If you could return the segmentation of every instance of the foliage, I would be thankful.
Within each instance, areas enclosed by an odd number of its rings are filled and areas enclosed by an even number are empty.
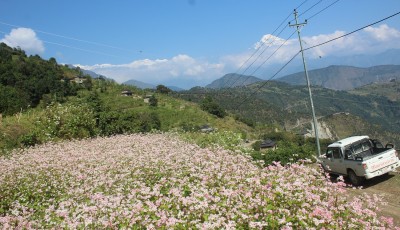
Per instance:
[[[214,131],[216,132],[206,133],[185,133],[181,135],[187,138],[186,139],[194,141],[195,143],[201,147],[205,148],[206,147],[218,147],[234,151],[236,150],[240,151],[240,149],[243,153],[247,153],[245,149],[240,146],[243,142],[242,136],[240,133],[236,133],[231,131]]]
[[[255,141],[252,145],[252,148],[256,151],[260,151],[261,149],[261,141],[257,140],[259,141]],[[256,154],[254,158],[257,159],[257,155]],[[258,160],[260,160],[259,158]]]
[[[158,102],[157,98],[153,95],[149,98],[149,106],[156,107],[157,107],[158,103]]]
[[[288,130],[294,129],[299,126],[299,121],[311,121],[308,90],[305,86],[294,86],[280,82],[270,81],[266,83],[255,83],[246,87],[237,87],[228,89],[214,90],[206,88],[197,87],[178,95],[182,98],[201,104],[205,94],[207,98],[213,98],[214,102],[221,106],[224,109],[244,119],[250,119],[256,123],[267,124],[275,124]],[[341,112],[346,112],[357,116],[371,124],[381,127],[381,132],[388,131],[395,133],[400,133],[400,124],[397,119],[400,116],[399,101],[394,101],[384,96],[375,95],[372,91],[366,95],[357,95],[344,91],[337,91],[315,86],[313,88],[313,97],[317,117],[322,117]],[[263,84],[263,88],[259,85]]]
[[[75,95],[78,87],[70,82],[70,79],[65,78],[65,71],[57,63],[53,57],[48,61],[41,59],[38,55],[28,57],[23,51],[18,48],[9,48],[5,43],[0,43],[0,113],[7,115],[11,115],[16,113],[29,107],[36,107],[42,99],[44,95],[52,95],[46,98],[56,102],[61,102],[66,96]],[[90,85],[86,85],[86,88],[90,88]],[[90,79],[86,82],[89,83]]]
[[[157,93],[166,94],[168,94],[173,91],[167,87],[163,85],[157,85],[156,90]]]
[[[144,132],[148,132],[152,130],[160,130],[161,122],[158,117],[156,113],[152,112],[143,112],[139,113],[132,111],[121,112],[115,111],[109,111],[100,114],[99,123],[99,129],[101,130],[101,134],[107,136],[111,135],[127,133]]]
[[[273,162],[279,162],[283,165],[290,163],[295,163],[305,159],[314,160],[316,155],[315,147],[312,144],[298,145],[296,143],[283,141],[279,141],[277,145],[278,146],[276,150],[256,151],[251,154],[252,158],[256,160],[262,160],[265,166],[273,164]]]
[[[86,105],[64,104],[55,104],[49,106],[44,110],[42,115],[38,117],[36,122],[37,126],[35,127],[34,134],[36,134],[38,139],[41,143],[53,140],[61,139],[65,139],[84,138],[91,137],[96,135],[98,131],[96,127],[96,122],[93,111]]]
[[[201,102],[200,106],[202,110],[206,111],[211,114],[215,115],[220,118],[222,118],[226,116],[227,115],[223,108],[219,106],[216,102],[214,102],[211,96],[206,96],[206,98]]]
[[[326,178],[323,172],[319,169],[299,164],[292,164],[284,167],[277,163],[262,169],[245,156],[221,149],[203,149],[172,136],[163,134],[140,135],[136,134],[48,144],[24,150],[21,154],[14,154],[9,158],[0,157],[0,229],[197,229],[395,229],[392,218],[377,215],[377,210],[382,198],[378,196],[361,195],[349,197],[342,181],[335,183]]]

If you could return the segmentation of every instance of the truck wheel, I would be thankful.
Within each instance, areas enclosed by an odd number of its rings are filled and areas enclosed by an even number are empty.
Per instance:
[[[357,176],[353,170],[349,169],[348,172],[348,176],[350,180],[351,183],[355,186],[360,186],[363,182],[365,178],[363,177],[361,177]]]

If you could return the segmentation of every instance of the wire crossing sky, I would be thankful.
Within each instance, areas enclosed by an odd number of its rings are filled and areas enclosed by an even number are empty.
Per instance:
[[[257,67],[262,68],[253,73],[258,77],[266,79],[290,59],[298,50],[297,38],[290,38],[283,44],[293,31],[289,29],[282,30],[278,29],[284,18],[285,23],[293,19],[290,15],[296,7],[300,16],[299,21],[310,20],[301,32],[305,47],[311,47],[339,36],[400,11],[400,2],[396,0],[369,0],[361,2],[357,0],[296,0],[271,1],[257,0],[252,1],[206,0],[174,0],[170,1],[156,0],[141,1],[137,0],[112,2],[104,0],[94,1],[54,1],[48,0],[34,1],[12,0],[0,0],[0,41],[14,47],[20,47],[30,54],[37,54],[45,58],[55,57],[59,63],[76,65],[114,79],[121,83],[132,79],[154,84],[174,85],[184,88],[206,85],[228,73],[234,73],[242,66],[241,71],[246,70],[244,74],[251,74]],[[310,64],[323,61],[327,64],[335,64],[336,58],[358,55],[377,55],[389,50],[400,49],[400,20],[396,17],[363,29],[359,32],[325,45],[306,51]],[[261,46],[270,46],[258,57],[259,53],[248,59]],[[286,71],[302,71],[291,64]],[[276,54],[271,55],[281,45]],[[270,56],[268,61],[261,65]],[[247,68],[253,62],[252,66]]]

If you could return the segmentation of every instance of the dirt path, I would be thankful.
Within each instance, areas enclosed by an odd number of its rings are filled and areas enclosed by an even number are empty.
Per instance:
[[[387,204],[380,207],[381,209],[381,214],[385,216],[392,217],[396,226],[400,226],[400,172],[392,172],[388,175],[375,178],[366,181],[363,186],[363,189],[356,189],[358,190],[349,189],[349,193],[353,195],[361,194],[366,193],[370,195],[375,194],[379,194],[384,196],[383,199]]]

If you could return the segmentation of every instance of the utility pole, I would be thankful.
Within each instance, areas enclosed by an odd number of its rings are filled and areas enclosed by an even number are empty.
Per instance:
[[[317,157],[321,155],[320,145],[319,140],[318,129],[317,120],[315,114],[315,110],[314,108],[312,95],[310,83],[307,68],[305,59],[304,54],[301,37],[300,34],[300,27],[301,27],[307,24],[307,20],[303,23],[298,23],[297,12],[295,8],[294,12],[295,20],[296,24],[292,25],[291,25],[289,21],[289,26],[296,27],[297,32],[300,45],[303,63],[306,79],[308,90],[309,92],[310,104],[312,111],[313,123],[316,140],[317,145],[318,155]]]

